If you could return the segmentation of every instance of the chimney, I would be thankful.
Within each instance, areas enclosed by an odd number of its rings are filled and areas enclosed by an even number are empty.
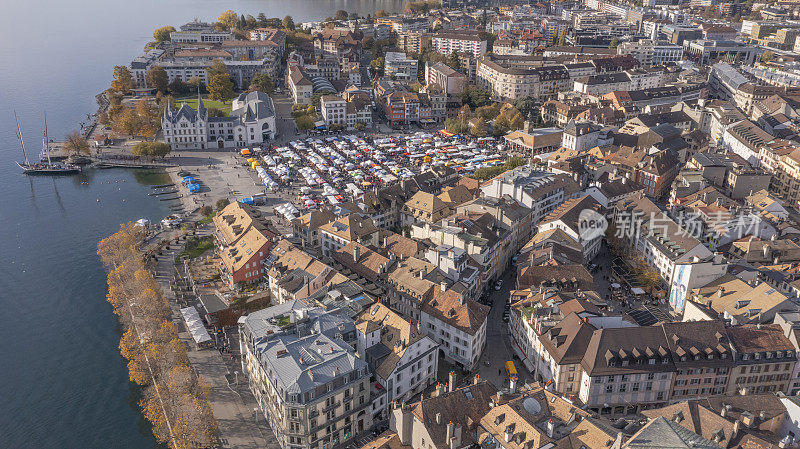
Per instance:
[[[723,403],[721,408],[720,411],[720,416],[724,418],[727,416],[728,412],[728,405]]]
[[[512,378],[509,381],[509,391],[512,395],[513,394],[516,392],[516,379]]]
[[[384,248],[388,246],[388,236],[384,236],[382,240],[382,245]]]
[[[437,412],[436,415],[436,420],[437,424],[441,424],[441,412]]]
[[[549,419],[547,423],[547,436],[552,439],[553,437],[555,425],[553,419]]]
[[[360,257],[360,247],[356,244],[354,244],[353,253],[354,263],[357,263]]]
[[[443,383],[437,383],[436,391],[436,395],[439,396],[441,396],[445,391],[445,387]]]
[[[449,373],[448,392],[452,392],[454,390],[455,386],[455,373],[454,371],[450,371]]]
[[[738,435],[740,430],[741,425],[741,421],[737,419],[734,424],[732,432],[731,439],[732,439]]]
[[[473,384],[476,385],[478,384],[480,380],[480,375],[476,373],[473,379]]]
[[[449,421],[446,428],[446,440],[449,444],[449,441],[453,438],[454,434],[454,425],[452,421]]]
[[[410,407],[406,407],[403,405],[393,411],[395,422],[392,430],[396,432],[402,445],[410,445],[412,438],[412,430],[413,416]]]
[[[509,443],[511,440],[513,433],[513,432],[510,426],[507,426],[505,432],[505,436],[504,438],[506,443]]]
[[[441,292],[445,292],[447,288],[447,286],[446,282],[442,281],[441,283],[440,281],[440,288]]]
[[[453,440],[451,440],[451,448],[455,449],[456,448],[461,447],[462,437],[462,427],[460,423],[456,424],[455,429]]]
[[[761,410],[759,413],[759,419],[762,423],[763,422],[766,420],[766,412],[765,410]]]

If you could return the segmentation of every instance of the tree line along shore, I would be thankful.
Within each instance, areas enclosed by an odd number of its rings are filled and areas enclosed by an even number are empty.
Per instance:
[[[151,423],[153,432],[158,441],[174,449],[209,447],[217,445],[217,426],[208,398],[210,388],[204,378],[196,376],[189,365],[186,345],[179,338],[177,325],[171,321],[169,304],[156,280],[147,269],[140,249],[145,236],[142,228],[131,222],[122,224],[119,231],[100,241],[97,251],[108,274],[108,299],[123,328],[119,346],[121,354],[127,361],[130,380],[142,388],[142,396],[139,405],[146,419]]]

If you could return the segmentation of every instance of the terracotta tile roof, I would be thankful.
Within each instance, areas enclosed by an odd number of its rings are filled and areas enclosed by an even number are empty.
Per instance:
[[[592,290],[594,286],[593,277],[582,264],[564,264],[566,265],[549,266],[545,267],[539,266],[533,266],[525,267],[521,269],[517,279],[517,289],[532,288],[538,288],[540,285],[557,287],[565,291],[586,290]]]
[[[372,220],[368,218],[362,218],[359,214],[351,213],[351,214],[329,223],[320,226],[320,230],[331,234],[346,240],[351,241],[358,240],[378,231]]]
[[[367,247],[356,242],[351,242],[332,254],[332,258],[337,262],[343,265],[367,280],[374,282],[389,270],[390,260],[379,253],[372,250]]]
[[[794,350],[794,346],[788,338],[784,336],[781,326],[773,323],[772,325],[752,325],[732,326],[728,331],[733,345],[739,352],[746,353],[750,353],[768,351],[781,351]]]
[[[412,446],[403,445],[396,433],[390,430],[386,430],[371,441],[360,447],[360,449],[410,449]]]
[[[432,299],[422,306],[422,310],[430,315],[459,329],[471,335],[475,334],[486,321],[491,307],[466,298],[461,294],[451,289],[443,291],[439,288],[435,288]]]
[[[473,199],[473,195],[467,187],[462,185],[458,185],[445,188],[437,197],[446,203],[450,203],[454,205],[459,205],[471,200]]]
[[[379,365],[375,367],[375,373],[383,379],[388,379],[395,370],[407,349],[413,344],[428,337],[408,321],[381,303],[374,303],[356,319],[356,329],[365,334],[381,328],[380,340],[383,345],[390,349],[390,353],[380,361]]]
[[[432,440],[433,445],[439,448],[449,448],[450,444],[446,440],[448,423],[452,421],[455,426],[460,426],[462,430],[462,442],[461,447],[468,447],[478,442],[479,423],[490,409],[489,402],[498,389],[486,380],[475,384],[456,389],[438,396],[424,399],[419,402],[410,405],[412,412],[427,430]],[[437,414],[442,414],[441,422],[436,421]]]

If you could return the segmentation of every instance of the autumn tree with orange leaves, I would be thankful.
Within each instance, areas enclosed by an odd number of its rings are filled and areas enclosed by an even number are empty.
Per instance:
[[[102,240],[98,245],[98,253],[108,273],[108,286],[107,301],[111,304],[123,327],[123,332],[119,345],[120,354],[127,360],[130,381],[145,388],[139,404],[145,417],[152,425],[153,432],[158,440],[173,449],[184,449],[217,445],[217,426],[208,398],[210,389],[207,382],[192,371],[189,364],[186,346],[179,338],[177,325],[171,321],[169,304],[156,280],[146,267],[140,250],[144,237],[143,229],[133,223],[122,224],[118,232]]]

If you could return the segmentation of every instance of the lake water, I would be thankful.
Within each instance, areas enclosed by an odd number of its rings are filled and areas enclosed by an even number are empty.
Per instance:
[[[152,30],[163,25],[177,26],[194,18],[211,22],[225,8],[256,16],[261,11],[269,17],[293,16],[296,22],[323,19],[341,9],[372,14],[381,9],[391,12],[401,10],[405,1],[234,0],[225,2],[206,0],[137,1],[105,0],[58,2],[40,0],[4,1],[0,18],[0,53],[5,57],[0,69],[0,238],[0,310],[4,319],[0,328],[0,429],[3,448],[147,448],[157,446],[136,405],[136,391],[128,381],[125,364],[117,352],[119,332],[115,318],[105,300],[105,276],[96,254],[96,242],[117,229],[120,222],[142,218],[158,220],[169,212],[164,203],[147,196],[149,185],[166,182],[158,172],[115,170],[91,171],[76,178],[29,178],[21,175],[13,161],[21,159],[14,128],[13,109],[20,115],[27,148],[36,155],[41,147],[43,113],[47,111],[50,136],[58,139],[77,128],[77,123],[96,110],[94,96],[108,85],[114,65],[127,65],[151,38]]]

